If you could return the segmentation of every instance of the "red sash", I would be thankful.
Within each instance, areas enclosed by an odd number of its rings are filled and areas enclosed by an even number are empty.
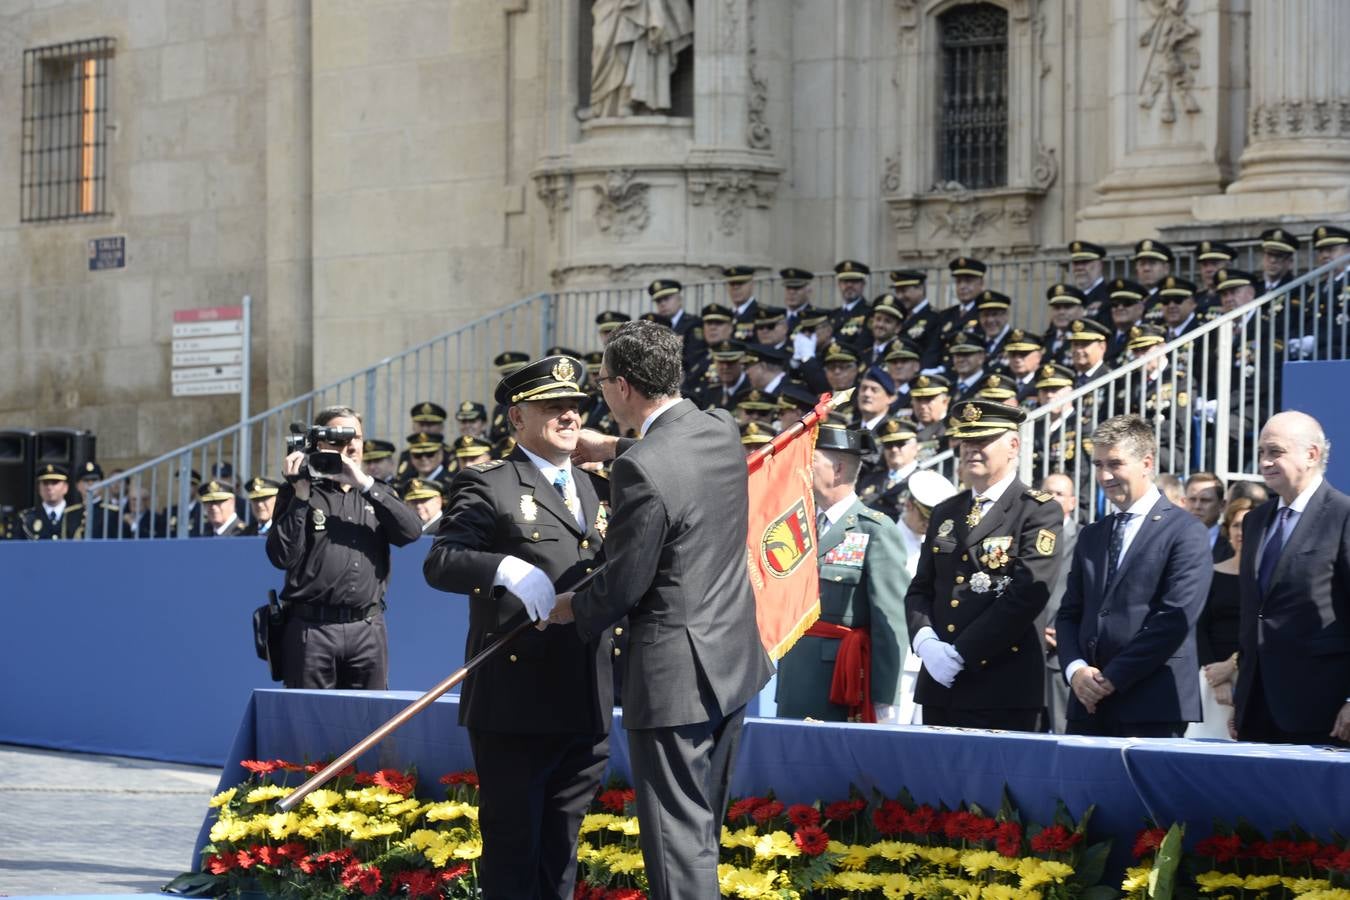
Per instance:
[[[847,708],[850,721],[876,723],[875,712],[871,699],[870,680],[870,633],[865,629],[850,627],[818,620],[804,633],[808,636],[840,640],[840,645],[837,652],[829,695],[830,702]]]

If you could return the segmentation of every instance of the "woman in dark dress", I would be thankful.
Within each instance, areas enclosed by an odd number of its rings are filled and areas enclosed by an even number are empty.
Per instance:
[[[1232,556],[1215,565],[1209,596],[1196,628],[1203,716],[1203,721],[1194,723],[1187,729],[1186,737],[1228,739],[1227,721],[1232,704],[1233,688],[1237,672],[1236,659],[1238,646],[1239,604],[1238,570],[1242,544],[1242,520],[1253,507],[1253,501],[1245,497],[1239,497],[1227,503],[1221,520],[1220,535],[1228,540],[1235,550]]]

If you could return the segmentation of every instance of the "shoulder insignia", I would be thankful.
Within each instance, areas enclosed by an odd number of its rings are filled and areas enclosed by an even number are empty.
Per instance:
[[[1029,489],[1026,493],[1026,495],[1034,499],[1040,503],[1045,503],[1055,498],[1052,494],[1044,491],[1033,489]]]
[[[889,523],[892,521],[885,514],[875,509],[868,507],[859,514],[863,517],[878,523]]]
[[[1040,529],[1037,535],[1035,547],[1038,553],[1043,556],[1049,556],[1054,553],[1056,542],[1056,536],[1053,531],[1046,529]]]
[[[473,471],[482,472],[486,472],[499,467],[505,464],[505,460],[493,460],[474,464],[466,468]]]

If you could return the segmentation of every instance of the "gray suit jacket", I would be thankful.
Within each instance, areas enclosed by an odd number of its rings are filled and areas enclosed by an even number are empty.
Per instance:
[[[767,682],[773,669],[759,639],[754,599],[745,564],[748,521],[747,473],[737,425],[724,410],[701,411],[684,399],[658,416],[643,440],[623,443],[610,473],[612,511],[605,546],[607,564],[596,580],[573,600],[577,627],[584,643],[594,640],[609,626],[627,614],[630,640],[623,683],[624,726],[629,729],[663,728],[713,721],[745,705]]]

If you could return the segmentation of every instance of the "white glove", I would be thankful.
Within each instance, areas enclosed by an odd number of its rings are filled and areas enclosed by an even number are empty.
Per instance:
[[[519,598],[533,621],[547,619],[555,604],[556,592],[551,580],[541,569],[516,557],[508,555],[500,562],[494,577],[494,586],[502,587]]]
[[[874,703],[874,711],[877,724],[901,724],[900,715],[901,706],[894,704],[890,704]]]
[[[1216,417],[1218,405],[1218,400],[1206,400],[1203,406],[1203,412],[1204,418],[1207,424],[1214,424]]]
[[[1295,352],[1291,355],[1292,360],[1303,359],[1310,360],[1314,358],[1315,352],[1315,341],[1313,336],[1305,336],[1293,340],[1291,349]]]
[[[944,687],[950,688],[955,678],[964,667],[964,662],[952,645],[938,639],[934,636],[925,635],[918,640],[915,650],[922,660],[924,667],[935,680]]]
[[[798,333],[793,336],[793,359],[799,362],[804,362],[816,357],[816,339],[814,334],[806,334]]]

